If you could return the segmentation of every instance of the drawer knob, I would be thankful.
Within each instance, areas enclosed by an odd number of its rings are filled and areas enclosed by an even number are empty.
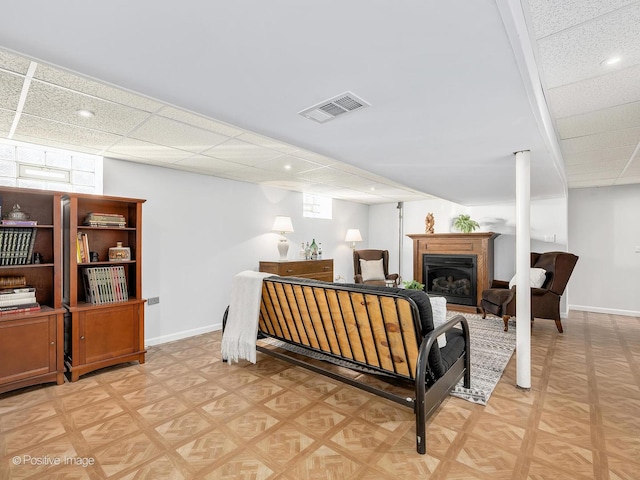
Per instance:
[[[55,345],[55,343],[56,342],[52,341],[51,340],[50,345]]]
[[[291,273],[295,270],[290,269],[285,271],[288,273]]]
[[[81,336],[80,339],[80,340],[84,340],[85,338],[85,336]]]

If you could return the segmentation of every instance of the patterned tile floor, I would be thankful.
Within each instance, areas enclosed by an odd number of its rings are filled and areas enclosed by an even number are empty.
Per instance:
[[[258,364],[225,365],[219,359],[221,333],[216,332],[150,348],[146,364],[110,368],[82,377],[78,382],[34,387],[0,395],[0,478],[127,479],[332,479],[557,479],[639,479],[640,471],[640,318],[573,312],[564,322],[565,334],[558,334],[552,321],[537,320],[532,331],[532,390],[525,391],[515,388],[516,364],[514,355],[487,406],[478,406],[450,396],[427,425],[427,456],[415,453],[413,414],[409,409],[330,379],[260,354]]]

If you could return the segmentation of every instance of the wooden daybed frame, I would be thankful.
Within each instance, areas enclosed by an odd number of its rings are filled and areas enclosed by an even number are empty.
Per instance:
[[[424,292],[420,291],[352,284],[338,284],[298,278],[272,276],[263,280],[258,336],[270,338],[282,342],[283,347],[293,346],[297,352],[358,371],[364,371],[411,385],[415,392],[413,397],[401,396],[322,367],[322,362],[307,362],[298,356],[294,357],[271,345],[262,345],[257,341],[257,350],[412,408],[416,416],[416,446],[418,454],[426,454],[426,421],[464,376],[464,387],[470,388],[470,362],[469,331],[467,320],[460,314],[434,329],[430,300]],[[447,342],[445,348],[438,348],[437,337],[446,332]]]

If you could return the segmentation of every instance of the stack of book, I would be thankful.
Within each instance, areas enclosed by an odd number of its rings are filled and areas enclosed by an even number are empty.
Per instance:
[[[23,265],[32,263],[32,259],[36,236],[36,228],[24,228],[2,227],[0,230],[0,265]]]
[[[41,307],[36,300],[35,288],[31,287],[26,287],[22,288],[13,288],[0,290],[0,315],[5,314],[10,314],[28,312],[40,310]]]
[[[126,220],[124,216],[119,214],[103,213],[90,212],[86,216],[84,220],[84,226],[101,227],[115,227],[122,228],[126,227]]]
[[[125,273],[124,266],[106,266],[104,267],[98,267],[84,268],[82,274],[85,293],[86,303],[97,304],[124,302],[128,300],[128,291]]]
[[[88,235],[82,232],[78,232],[77,237],[77,263],[86,263],[90,262],[90,253],[89,248]]]

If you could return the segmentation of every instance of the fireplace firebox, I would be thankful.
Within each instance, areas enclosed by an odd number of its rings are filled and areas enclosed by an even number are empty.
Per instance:
[[[476,306],[477,273],[477,255],[449,254],[423,254],[423,283],[428,294],[444,296],[449,303]]]

